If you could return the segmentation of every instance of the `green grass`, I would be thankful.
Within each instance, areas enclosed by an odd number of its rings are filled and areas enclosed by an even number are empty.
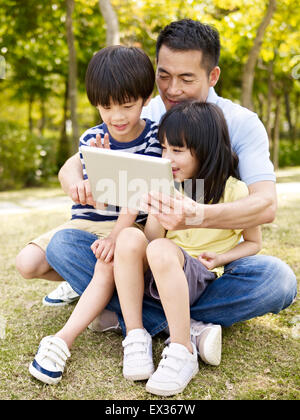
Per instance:
[[[41,301],[42,297],[53,289],[55,285],[44,280],[23,280],[14,267],[15,254],[32,238],[68,219],[69,211],[68,207],[50,211],[41,211],[33,210],[23,214],[1,215],[0,258],[1,271],[0,292],[0,326],[5,318],[7,324],[5,337],[0,340],[0,399],[46,399],[50,400],[79,399],[131,400],[158,399],[145,392],[145,382],[130,383],[122,377],[122,337],[113,333],[98,334],[87,330],[76,340],[62,380],[57,386],[44,385],[30,376],[27,365],[32,361],[40,340],[43,336],[55,333],[66,321],[74,307],[52,308],[42,306]],[[223,346],[222,361],[220,367],[211,367],[200,362],[200,371],[183,393],[173,399],[226,400],[254,399],[281,400],[298,400],[300,396],[299,364],[300,342],[300,314],[299,298],[293,305],[276,315],[270,314],[223,329]],[[263,228],[264,245],[263,253],[277,256],[289,264],[300,279],[300,194],[280,194],[276,220]],[[0,193],[0,202],[11,200],[16,202],[29,197],[35,198],[50,197],[61,194],[60,190],[33,189],[24,191]],[[300,168],[282,171],[280,178],[286,178],[290,182],[299,182]],[[164,337],[160,336],[154,339],[154,359],[157,364],[164,345]]]

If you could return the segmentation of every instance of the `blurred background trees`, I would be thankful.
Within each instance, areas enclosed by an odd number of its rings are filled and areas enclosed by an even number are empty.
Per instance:
[[[161,29],[171,21],[187,17],[214,25],[220,32],[222,47],[220,63],[222,74],[216,88],[217,93],[252,108],[264,122],[269,135],[271,154],[275,166],[300,165],[299,124],[300,70],[299,34],[300,20],[299,0],[85,0],[0,0],[0,189],[18,188],[49,182],[63,163],[77,148],[79,135],[87,128],[100,122],[99,116],[86,99],[84,81],[87,64],[95,52],[106,45],[116,43],[138,46],[144,49],[155,64],[155,41]]]

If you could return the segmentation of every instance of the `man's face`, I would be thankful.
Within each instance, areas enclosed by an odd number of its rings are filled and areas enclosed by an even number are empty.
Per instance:
[[[186,100],[193,99],[201,101],[206,101],[210,86],[214,86],[218,80],[219,72],[219,68],[215,67],[208,77],[206,69],[202,67],[202,52],[197,50],[179,51],[171,50],[163,44],[159,51],[156,74],[156,83],[161,97],[167,110],[179,102]]]

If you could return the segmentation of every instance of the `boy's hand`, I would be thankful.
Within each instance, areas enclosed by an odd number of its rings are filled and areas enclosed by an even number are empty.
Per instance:
[[[69,190],[69,194],[72,200],[77,204],[86,205],[90,205],[94,207],[96,207],[96,203],[93,198],[90,186],[89,180],[87,178],[86,180],[82,180],[80,181],[76,184],[71,185]]]
[[[95,147],[101,148],[104,149],[110,149],[109,136],[109,135],[107,132],[104,136],[103,145],[102,142],[101,135],[99,134],[96,135],[96,141],[93,139],[91,139],[90,144],[90,146]]]
[[[111,261],[112,261],[114,255],[115,245],[115,240],[113,237],[109,236],[107,238],[101,239],[96,240],[91,246],[91,248],[96,258],[101,260],[107,263]]]
[[[222,265],[222,263],[219,255],[213,252],[203,252],[198,256],[198,260],[209,270],[211,270]]]
[[[104,149],[110,149],[109,136],[109,135],[107,132],[104,136],[103,145],[102,142],[101,135],[99,134],[96,135],[96,141],[93,139],[91,139],[90,144],[91,147],[96,147]],[[104,210],[107,208],[108,204],[104,203],[100,203],[99,202],[95,203],[94,207],[98,208],[96,209]]]

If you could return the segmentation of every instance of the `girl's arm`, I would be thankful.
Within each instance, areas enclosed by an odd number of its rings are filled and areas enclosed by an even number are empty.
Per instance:
[[[240,258],[248,256],[257,254],[261,250],[262,246],[262,238],[260,226],[246,229],[242,232],[244,241],[240,243],[230,250],[225,253],[221,254],[217,254],[213,252],[205,252],[199,255],[198,259],[202,262],[203,265],[210,270],[217,267],[226,265],[231,262]]]
[[[157,220],[153,215],[149,214],[147,220],[144,231],[145,235],[147,238],[149,242],[150,242],[155,239],[159,238],[163,238],[165,235],[166,230],[163,227]]]

